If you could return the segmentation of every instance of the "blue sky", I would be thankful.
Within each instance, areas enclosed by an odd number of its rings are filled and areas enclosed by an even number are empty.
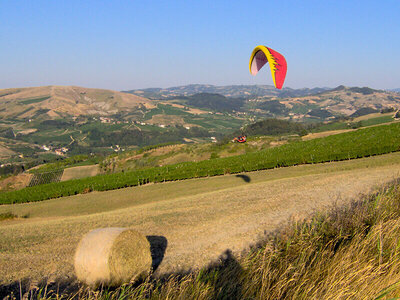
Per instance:
[[[120,90],[153,87],[167,87],[196,83],[220,85],[241,84],[273,84],[269,71],[266,67],[255,78],[248,73],[248,62],[251,51],[256,45],[265,44],[286,56],[288,71],[285,86],[294,88],[309,87],[334,87],[341,84],[386,89],[400,87],[400,0],[367,1],[329,1],[267,1],[146,1],[22,1],[0,0],[0,88],[52,85],[73,85]]]

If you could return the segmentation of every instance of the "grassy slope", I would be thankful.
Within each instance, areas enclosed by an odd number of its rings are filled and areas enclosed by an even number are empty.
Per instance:
[[[19,216],[29,213],[29,218],[4,221],[0,224],[1,236],[0,264],[6,267],[0,271],[0,281],[4,283],[25,277],[36,278],[59,275],[72,274],[72,257],[77,243],[82,235],[92,228],[113,226],[132,227],[147,235],[163,235],[168,241],[168,247],[163,262],[159,268],[159,273],[185,268],[203,266],[229,248],[238,253],[266,231],[274,230],[291,215],[301,216],[306,215],[316,208],[321,208],[334,202],[343,203],[350,197],[356,197],[359,192],[367,192],[370,187],[394,178],[400,171],[400,155],[395,153],[386,155],[335,163],[300,166],[248,173],[249,183],[234,175],[150,185],[106,192],[81,195],[42,202],[18,205],[2,206],[0,213],[9,211]]]
[[[139,185],[143,183],[168,181],[211,176],[248,171],[267,169],[284,166],[350,159],[398,151],[400,146],[398,138],[400,133],[400,123],[388,125],[379,126],[302,142],[288,144],[280,147],[267,149],[263,151],[236,156],[206,161],[186,163],[130,172],[98,176],[84,179],[50,184],[17,191],[0,194],[0,203],[18,203],[32,201],[37,201],[64,196],[77,194],[95,190],[100,191],[115,189],[131,186]]]
[[[400,223],[400,183],[396,182],[377,194],[363,199],[345,207],[332,209],[328,212],[318,213],[308,220],[289,224],[243,257],[232,256],[228,251],[219,263],[199,272],[193,272],[185,276],[171,276],[164,281],[154,281],[146,282],[137,287],[131,286],[124,286],[114,291],[103,290],[100,295],[81,291],[81,297],[98,297],[102,299],[116,299],[122,295],[139,299],[299,299],[397,299],[400,294],[400,256],[399,245]]]
[[[221,191],[237,187],[245,186],[250,184],[234,175],[230,176],[221,176],[180,181],[168,182],[161,184],[153,184],[110,191],[102,192],[97,192],[48,200],[43,202],[19,204],[15,205],[4,205],[0,206],[0,213],[11,212],[19,216],[23,216],[28,215],[32,218],[40,217],[41,218],[67,216],[75,216],[92,214],[115,210],[148,203],[175,199],[203,193]],[[349,171],[357,169],[374,169],[374,168],[395,166],[400,163],[400,152],[353,160],[313,165],[307,165],[246,173],[250,178],[252,184],[265,182],[289,178],[295,178],[310,175],[335,173],[345,171]]]

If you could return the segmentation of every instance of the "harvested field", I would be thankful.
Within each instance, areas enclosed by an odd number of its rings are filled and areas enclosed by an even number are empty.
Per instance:
[[[8,177],[0,181],[0,191],[15,190],[21,189],[26,187],[29,183],[31,179],[32,175],[33,174],[26,173],[22,173],[20,174]]]
[[[373,118],[377,118],[387,116],[392,116],[396,113],[392,112],[386,113],[381,113],[377,112],[377,113],[370,114],[361,116],[354,118],[353,122],[357,122],[370,119]]]
[[[204,114],[208,114],[208,111],[203,110],[196,108],[187,107],[183,105],[175,103],[165,102],[159,102],[165,105],[171,105],[171,106],[183,109],[186,107],[187,108],[187,112],[195,115]]]
[[[355,131],[357,129],[344,129],[340,130],[336,130],[326,131],[314,133],[310,133],[302,137],[302,140],[309,140],[317,138],[322,138],[327,136],[334,135],[342,133],[351,131]]]
[[[37,279],[48,276],[71,275],[73,268],[73,255],[80,238],[91,229],[102,227],[131,227],[146,235],[166,237],[167,243],[166,252],[157,272],[161,273],[179,269],[197,268],[207,264],[229,248],[238,253],[269,231],[273,230],[292,216],[297,218],[311,213],[314,209],[326,207],[336,202],[340,204],[363,193],[369,192],[376,186],[399,176],[400,172],[400,153],[390,154],[355,160],[313,165],[306,165],[233,175],[147,185],[143,186],[105,192],[98,192],[34,203],[0,206],[0,212],[10,212],[19,216],[29,214],[30,218],[5,221],[0,223],[0,266],[0,283],[6,283],[27,277]]]
[[[0,157],[3,158],[11,156],[16,154],[15,152],[8,148],[1,145],[0,146]]]
[[[99,169],[98,165],[91,165],[87,166],[81,166],[68,168],[64,169],[64,172],[61,178],[61,181],[71,180],[72,179],[76,179],[95,176],[99,174]]]

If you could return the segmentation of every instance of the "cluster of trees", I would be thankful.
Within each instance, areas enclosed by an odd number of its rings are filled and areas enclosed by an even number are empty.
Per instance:
[[[32,161],[21,163],[4,164],[0,169],[0,176],[15,175],[16,175],[26,170],[42,163],[43,163],[43,160],[34,160],[36,161]]]
[[[73,125],[72,123],[62,119],[57,119],[53,120],[49,119],[51,120],[45,120],[41,122],[38,126],[38,129],[47,129],[50,127],[59,129],[63,129],[69,127]]]
[[[160,131],[151,131],[139,130],[135,128],[131,129],[123,129],[119,131],[109,132],[103,132],[95,128],[89,132],[88,137],[87,137],[91,146],[98,147],[111,146],[115,145],[126,146],[131,145],[144,146],[164,143],[180,141],[184,138],[201,137],[208,137],[210,133],[206,130],[198,127],[194,127],[187,129],[179,125]]]
[[[370,107],[363,107],[359,109],[351,115],[350,116],[351,118],[355,118],[361,116],[370,114],[378,112],[379,111],[375,109]]]
[[[280,100],[270,100],[268,101],[262,102],[257,104],[257,108],[268,111],[276,115],[285,115],[289,112],[288,111],[287,107],[283,104],[278,101]]]
[[[257,135],[276,135],[291,134],[306,135],[307,131],[305,127],[300,123],[285,120],[273,119],[272,118],[256,122],[245,127],[240,131],[235,132],[235,136],[241,134],[252,136]]]
[[[224,96],[219,94],[205,93],[200,93],[191,96],[185,97],[180,98],[187,100],[186,104],[190,106],[212,110],[218,111],[225,112],[239,111],[242,106],[246,103],[244,98],[228,98]]]
[[[11,139],[15,138],[15,135],[13,129],[9,127],[5,128],[0,128],[0,137],[8,138]]]
[[[348,91],[360,93],[364,95],[369,95],[375,93],[373,92],[377,92],[378,91],[367,87],[361,87],[363,88],[357,87],[353,87],[348,89],[350,90]]]
[[[334,115],[327,110],[319,108],[317,108],[308,112],[308,115],[323,119],[334,116]]]

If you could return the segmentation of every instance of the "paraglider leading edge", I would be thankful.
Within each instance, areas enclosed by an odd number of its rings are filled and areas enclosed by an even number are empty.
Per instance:
[[[276,51],[268,47],[262,45],[258,45],[253,51],[250,57],[249,66],[250,73],[255,76],[261,68],[268,62],[269,62],[271,73],[275,87],[281,89],[283,85],[286,75],[287,69],[287,65],[286,60],[283,55]]]

